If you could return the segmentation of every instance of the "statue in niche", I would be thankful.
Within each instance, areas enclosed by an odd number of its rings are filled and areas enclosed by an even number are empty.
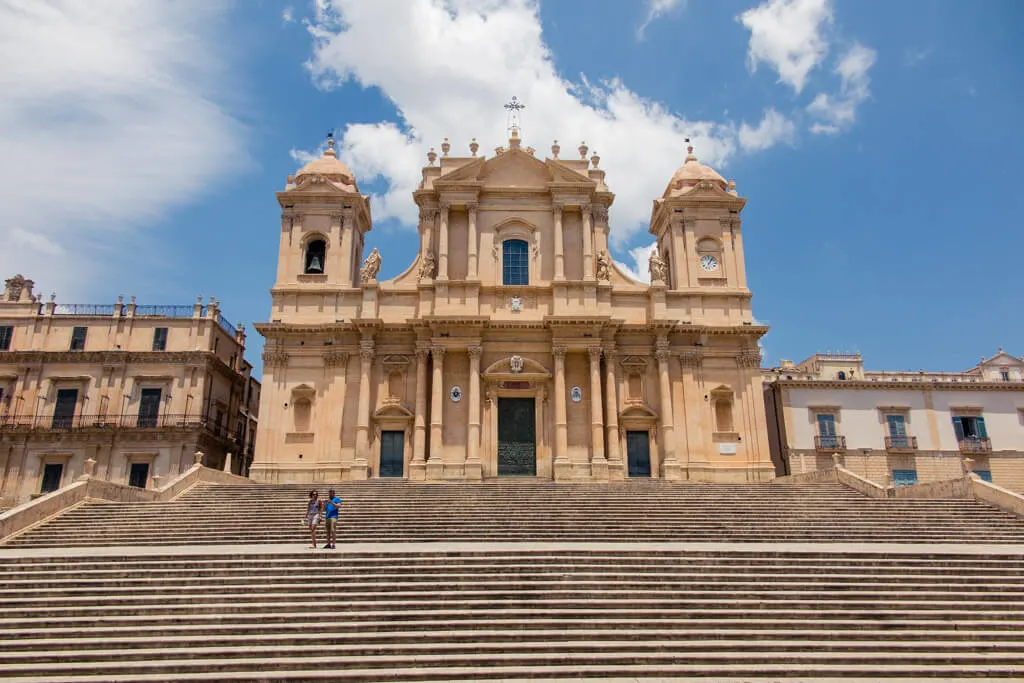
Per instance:
[[[375,281],[381,265],[381,257],[377,249],[373,248],[370,254],[365,260],[361,270],[361,278],[363,282],[370,282]]]
[[[611,263],[607,253],[608,252],[602,252],[598,254],[597,261],[597,270],[596,275],[598,280],[603,281],[610,281]]]
[[[437,264],[433,252],[429,251],[424,254],[419,273],[419,279],[431,279],[436,276]]]
[[[665,260],[661,257],[657,251],[653,251],[649,258],[649,269],[650,277],[652,282],[664,282],[667,272],[667,265]]]

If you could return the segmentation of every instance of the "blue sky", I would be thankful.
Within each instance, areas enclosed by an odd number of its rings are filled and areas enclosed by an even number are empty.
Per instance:
[[[556,137],[567,157],[583,138],[599,153],[617,199],[612,211],[613,256],[628,267],[644,259],[650,205],[685,155],[684,137],[750,200],[743,214],[747,268],[756,316],[773,327],[765,341],[765,364],[804,357],[820,350],[859,350],[873,369],[964,369],[1003,345],[1010,353],[1024,354],[1020,308],[1022,237],[1019,159],[1024,158],[1024,50],[1015,39],[1024,27],[1024,6],[1017,2],[826,0],[557,0],[333,0],[281,2],[212,0],[151,3],[0,0],[0,88],[1,265],[5,277],[20,271],[61,302],[112,302],[118,294],[137,295],[141,303],[189,303],[198,294],[218,296],[230,320],[246,323],[267,319],[280,225],[274,193],[333,128],[364,193],[374,194],[375,226],[367,244],[382,251],[384,278],[402,272],[415,255],[413,188],[428,149],[447,135],[459,154],[475,136],[485,151],[504,143],[504,102],[514,93],[527,103],[523,123],[525,142],[545,154]],[[259,365],[260,338],[250,327],[249,358]]]

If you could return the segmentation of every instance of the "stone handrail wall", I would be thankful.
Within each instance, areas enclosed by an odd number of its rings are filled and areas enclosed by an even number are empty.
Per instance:
[[[878,484],[860,476],[844,468],[836,466],[835,471],[838,482],[847,486],[869,497],[876,498],[889,498],[888,490],[884,487]]]
[[[827,469],[815,470],[807,472],[781,476],[773,479],[773,483],[803,483],[832,482],[837,481],[837,470],[832,468]]]
[[[902,499],[969,499],[975,497],[970,480],[966,478],[959,478],[950,480],[895,487],[890,490],[890,497]]]
[[[972,494],[974,498],[1020,516],[1024,518],[1024,496],[1014,492],[984,481],[972,473],[970,479]]]
[[[247,478],[198,465],[194,466],[158,489],[144,489],[92,477],[84,476],[74,483],[10,510],[0,515],[0,541],[45,521],[75,505],[90,499],[117,502],[152,502],[172,500],[200,482],[223,484],[234,484],[251,483]]]

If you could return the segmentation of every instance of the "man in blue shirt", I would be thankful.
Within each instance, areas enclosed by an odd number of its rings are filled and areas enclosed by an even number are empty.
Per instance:
[[[330,489],[325,504],[325,517],[327,538],[324,549],[336,549],[336,529],[339,517],[339,513],[342,502],[341,498],[337,496],[334,489]]]

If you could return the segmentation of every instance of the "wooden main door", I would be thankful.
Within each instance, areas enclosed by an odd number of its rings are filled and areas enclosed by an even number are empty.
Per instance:
[[[379,477],[395,477],[400,478],[404,476],[404,431],[382,431],[380,438],[380,458]]]
[[[518,398],[498,397],[498,428],[497,471],[499,476],[505,475],[536,476],[536,443],[535,398]]]
[[[628,475],[632,477],[650,477],[651,473],[649,432],[645,431],[627,431],[626,435],[627,447]]]

